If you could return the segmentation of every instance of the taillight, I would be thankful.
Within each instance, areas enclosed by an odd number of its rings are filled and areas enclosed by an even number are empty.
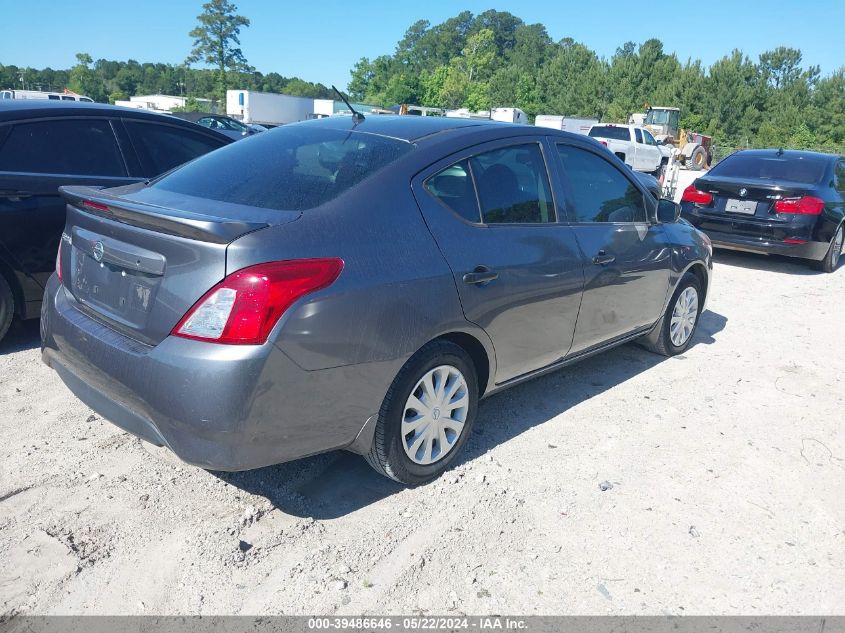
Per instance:
[[[683,202],[690,202],[702,205],[708,205],[712,203],[713,199],[713,195],[709,193],[698,190],[694,184],[690,184],[683,192],[681,200]]]
[[[295,301],[308,294],[329,286],[337,279],[343,268],[343,260],[336,258],[321,258],[272,262],[256,265],[234,272],[205,294],[185,315],[171,332],[174,336],[227,344],[263,344],[282,315]]]
[[[63,281],[62,267],[61,260],[62,250],[62,246],[63,238],[60,238],[57,252],[56,263],[56,273],[59,281]]]
[[[607,141],[601,140],[598,142],[605,147],[608,147],[608,145]]]
[[[90,200],[82,200],[81,206],[91,210],[108,213],[110,210],[108,206],[104,204]]]
[[[775,212],[780,213],[784,213],[810,215],[820,215],[824,209],[825,203],[822,199],[811,196],[806,196],[799,198],[788,198],[779,200],[775,202],[774,207]]]

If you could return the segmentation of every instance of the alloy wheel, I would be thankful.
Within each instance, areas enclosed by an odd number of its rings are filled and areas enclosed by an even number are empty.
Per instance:
[[[686,343],[694,331],[698,315],[698,293],[695,287],[689,286],[681,292],[676,301],[672,314],[670,322],[670,340],[674,346],[680,347]]]
[[[420,465],[430,465],[442,459],[452,450],[462,434],[470,403],[466,379],[458,369],[450,365],[440,365],[424,374],[412,391],[405,404],[401,426],[401,441],[406,454],[411,461]]]

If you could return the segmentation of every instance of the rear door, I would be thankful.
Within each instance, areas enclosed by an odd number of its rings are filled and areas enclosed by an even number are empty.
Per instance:
[[[585,278],[583,296],[571,352],[575,354],[653,324],[660,317],[668,291],[671,253],[663,227],[649,220],[653,213],[651,195],[645,195],[629,176],[594,149],[559,142],[556,146],[560,162],[562,184],[567,193],[567,205],[570,220],[582,254]]]
[[[496,352],[497,384],[563,359],[570,348],[580,302],[583,279],[582,266],[572,229],[558,222],[547,170],[544,147],[539,137],[522,137],[510,141],[484,144],[440,162],[418,175],[413,182],[413,191],[429,227],[451,268],[466,318],[484,329],[492,339]]]
[[[16,266],[34,283],[24,284],[26,302],[39,302],[45,282],[55,268],[56,252],[65,222],[65,203],[58,193],[59,185],[83,185],[109,187],[131,183],[138,179],[128,176],[124,157],[109,119],[77,117],[34,120],[6,124],[4,133],[0,130],[0,242]]]

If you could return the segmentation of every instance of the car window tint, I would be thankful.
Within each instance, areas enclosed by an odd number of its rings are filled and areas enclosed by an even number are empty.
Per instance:
[[[630,139],[630,133],[628,128],[612,126],[593,126],[589,132],[589,137],[594,137],[618,140],[629,141]]]
[[[635,135],[637,144],[638,143],[643,143],[643,139],[641,130],[639,129],[635,129]]]
[[[575,219],[579,222],[646,222],[646,211],[642,192],[626,176],[610,163],[592,152],[565,145],[558,145],[558,150],[563,166],[564,172],[575,207]]]
[[[728,177],[755,180],[778,181],[788,181],[806,184],[815,184],[821,182],[829,168],[831,158],[808,155],[801,155],[779,154],[774,151],[765,154],[757,153],[748,153],[741,151],[729,156],[714,166],[709,172],[708,176]]]
[[[155,176],[196,158],[222,146],[226,142],[174,126],[134,121],[125,121],[126,125],[135,148],[144,164],[145,176]]]
[[[14,125],[0,151],[0,170],[5,171],[58,174],[101,176],[122,176],[126,174],[122,158],[112,128],[106,119],[66,119],[62,120],[48,120]]]
[[[479,208],[467,160],[464,160],[443,170],[432,176],[426,181],[425,186],[428,192],[457,214],[467,220],[476,223],[480,222]]]
[[[354,187],[414,148],[409,143],[375,135],[339,130],[317,128],[303,124],[281,127],[236,143],[198,159],[156,182],[153,187],[188,195],[226,202],[280,210],[306,210],[322,205]]]
[[[209,128],[213,127],[214,120],[209,117],[205,117],[200,119],[197,122],[198,125]]]
[[[514,223],[541,223],[554,222],[555,218],[545,164],[539,145],[532,143],[499,149],[474,156],[470,161],[480,204],[483,222],[489,224]]]
[[[834,171],[834,186],[837,191],[841,193],[845,193],[845,161],[841,160],[836,163]],[[0,138],[2,138],[1,134]]]

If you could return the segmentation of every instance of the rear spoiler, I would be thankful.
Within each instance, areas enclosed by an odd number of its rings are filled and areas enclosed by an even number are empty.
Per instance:
[[[221,244],[226,244],[243,235],[270,226],[264,222],[250,222],[223,218],[130,201],[95,188],[82,186],[61,186],[58,190],[69,204],[86,213],[97,215],[126,224],[182,237]]]

